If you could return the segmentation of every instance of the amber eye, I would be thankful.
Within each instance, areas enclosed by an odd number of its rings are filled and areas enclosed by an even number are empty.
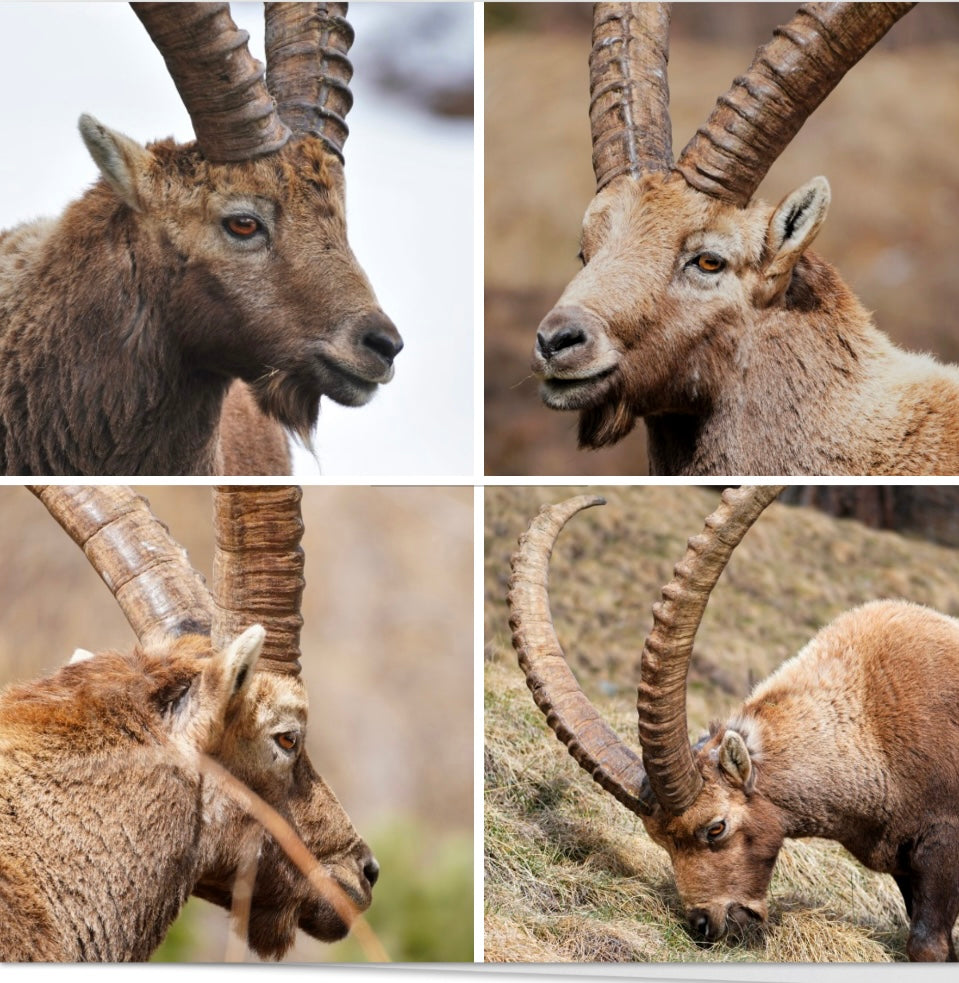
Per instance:
[[[717,273],[725,268],[726,262],[722,257],[710,252],[705,252],[696,256],[693,261],[699,270],[709,273]]]
[[[720,837],[726,830],[726,822],[721,820],[712,824],[706,828],[706,836],[708,841],[714,841]]]
[[[247,215],[239,215],[226,218],[223,223],[227,231],[235,237],[246,239],[250,238],[262,229],[262,225],[255,217]]]
[[[274,740],[280,748],[286,751],[292,751],[297,748],[299,741],[298,735],[293,732],[287,732],[274,735]]]

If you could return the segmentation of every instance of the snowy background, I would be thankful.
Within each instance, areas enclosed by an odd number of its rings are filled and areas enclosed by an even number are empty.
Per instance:
[[[383,306],[402,333],[406,347],[397,360],[395,379],[366,407],[351,410],[323,400],[315,442],[320,466],[305,452],[296,455],[297,475],[360,476],[461,476],[473,473],[472,271],[473,225],[472,184],[473,120],[447,113],[462,110],[473,74],[472,4],[352,4],[349,16],[357,35],[352,51],[355,105],[348,119],[351,133],[346,145],[347,207],[351,243]],[[4,3],[0,8],[7,98],[4,151],[0,156],[0,228],[58,212],[95,180],[97,173],[75,128],[82,111],[142,142],[173,135],[179,142],[193,139],[191,125],[161,59],[135,15],[122,3]],[[232,4],[235,22],[250,32],[252,53],[262,61],[262,4]],[[442,106],[446,116],[430,111],[429,104]]]

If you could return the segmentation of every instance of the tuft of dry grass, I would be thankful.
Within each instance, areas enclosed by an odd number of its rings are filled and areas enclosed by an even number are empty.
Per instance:
[[[874,962],[904,959],[907,923],[902,900],[892,878],[867,871],[837,844],[819,840],[786,841],[770,889],[770,922],[760,944],[699,947],[686,932],[667,854],[650,841],[640,821],[588,779],[552,734],[528,693],[511,646],[504,602],[509,557],[518,536],[541,505],[583,492],[583,488],[488,487],[486,493],[485,866],[485,956],[488,961],[521,962],[685,961]],[[901,597],[959,614],[959,551],[914,541],[807,510],[774,504],[739,547],[711,600],[698,637],[689,698],[691,737],[735,708],[753,686],[842,610],[877,597]],[[577,515],[559,538],[549,573],[554,619],[567,655],[589,697],[614,728],[636,748],[635,663],[651,621],[650,608],[691,536],[719,499],[717,489],[640,487],[599,489],[610,504]]]

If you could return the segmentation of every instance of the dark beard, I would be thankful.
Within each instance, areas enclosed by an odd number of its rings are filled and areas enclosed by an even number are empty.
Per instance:
[[[250,387],[262,412],[275,419],[295,435],[307,449],[312,450],[312,432],[316,425],[319,413],[320,395],[317,391],[315,380],[306,376],[301,377],[286,371],[275,371],[250,382]]]
[[[624,393],[619,391],[613,393],[600,405],[581,410],[579,419],[578,442],[580,449],[597,449],[615,444],[629,434],[635,426],[637,417]]]

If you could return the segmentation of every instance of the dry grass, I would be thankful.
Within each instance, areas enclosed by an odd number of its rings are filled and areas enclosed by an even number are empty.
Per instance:
[[[685,932],[667,855],[648,839],[640,821],[589,781],[550,732],[527,691],[510,645],[504,600],[508,560],[518,534],[543,502],[560,500],[580,488],[486,488],[486,871],[486,958],[491,961],[732,960],[877,962],[904,958],[906,927],[904,906],[891,878],[866,871],[837,845],[817,840],[788,842],[779,859],[771,888],[769,929],[761,946],[699,948]],[[841,610],[876,597],[903,597],[959,614],[959,553],[800,509],[774,505],[745,539],[716,590],[699,633],[690,689],[690,728],[696,733],[738,704],[750,688]],[[601,489],[610,505],[578,514],[559,538],[550,577],[554,617],[567,654],[589,696],[621,735],[635,745],[635,661],[650,621],[649,610],[690,535],[699,531],[718,494],[715,490],[653,487]]]

